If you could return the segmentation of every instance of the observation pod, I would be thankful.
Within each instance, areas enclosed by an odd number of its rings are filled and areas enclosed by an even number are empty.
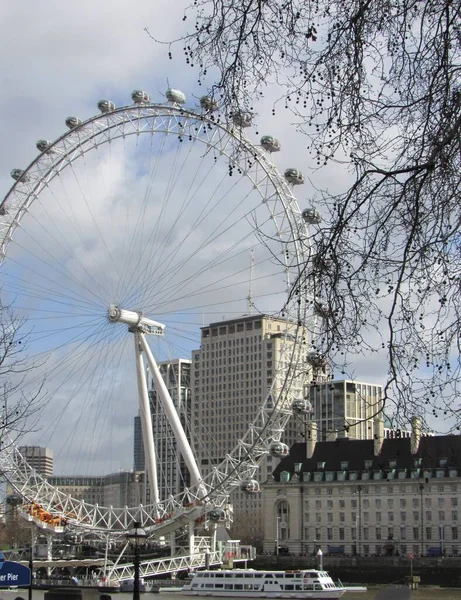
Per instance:
[[[131,95],[132,99],[135,104],[146,104],[150,102],[150,97],[147,92],[140,90],[134,90]]]
[[[320,213],[315,209],[311,208],[309,209],[305,209],[302,213],[302,217],[305,222],[309,224],[319,224],[322,220]]]
[[[285,178],[290,184],[295,185],[303,184],[304,182],[304,177],[302,173],[298,170],[293,168],[290,168],[285,170],[284,175]]]
[[[234,113],[232,117],[233,122],[236,126],[244,128],[249,127],[252,125],[252,114],[248,112],[239,111],[235,113]]]
[[[26,174],[25,174],[24,170],[20,169],[12,169],[10,173],[11,177],[15,180],[19,182],[25,182],[30,181],[30,177]]]
[[[39,151],[41,152],[45,152],[50,151],[48,152],[53,152],[53,150],[49,150],[50,147],[52,143],[51,141],[41,139],[36,142],[36,146]]]
[[[66,126],[70,129],[73,129],[81,125],[83,123],[82,122],[79,118],[75,117],[68,117],[65,122]]]
[[[115,105],[112,101],[108,100],[100,100],[97,105],[100,112],[104,114],[107,113],[111,112],[115,110]]]
[[[220,508],[214,508],[208,513],[209,519],[214,522],[221,522],[226,520],[226,515],[224,510]]]
[[[269,450],[270,454],[275,457],[283,458],[289,455],[289,447],[285,444],[281,442],[275,442],[270,445]]]
[[[243,481],[241,485],[241,490],[249,494],[259,493],[260,491],[260,487],[259,482],[253,479],[248,479],[244,481]]]
[[[281,147],[279,140],[271,136],[266,135],[261,138],[260,142],[262,147],[267,151],[271,153],[280,151]]]
[[[186,97],[184,93],[179,90],[169,88],[166,92],[166,96],[169,102],[176,104],[184,104],[186,101]]]
[[[219,106],[217,101],[215,100],[211,97],[207,96],[204,96],[200,98],[200,105],[202,109],[208,112],[212,112],[217,110]]]
[[[292,411],[296,414],[307,414],[311,412],[312,412],[312,405],[310,401],[306,398],[297,398],[299,399],[295,399],[292,403]]]

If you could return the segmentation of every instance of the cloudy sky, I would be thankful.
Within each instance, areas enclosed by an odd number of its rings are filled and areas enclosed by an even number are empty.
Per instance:
[[[11,274],[32,285],[40,302],[29,295],[20,306],[25,316],[35,309],[32,332],[36,352],[52,349],[48,331],[43,324],[61,297],[54,279],[40,280],[37,274],[47,260],[66,265],[73,275],[72,281],[84,282],[93,297],[91,308],[74,310],[77,346],[73,357],[54,351],[38,366],[36,380],[46,372],[47,406],[27,442],[50,445],[56,453],[57,472],[84,471],[84,456],[106,452],[107,459],[96,464],[101,473],[132,467],[132,420],[137,411],[135,380],[125,366],[132,348],[125,339],[120,345],[121,334],[107,341],[100,321],[109,300],[97,298],[89,276],[97,279],[101,287],[112,284],[109,267],[94,275],[91,263],[101,249],[96,239],[86,238],[81,232],[94,223],[94,215],[99,216],[101,224],[96,234],[112,242],[111,260],[122,261],[129,251],[123,244],[125,222],[137,227],[134,220],[125,219],[122,194],[133,204],[150,187],[151,168],[136,170],[133,166],[139,156],[153,155],[152,148],[126,146],[114,148],[94,165],[91,158],[82,160],[79,169],[50,192],[23,224],[27,234],[17,238],[16,264]],[[156,38],[171,39],[181,35],[183,3],[140,0],[134,8],[118,0],[83,1],[71,3],[54,0],[43,2],[27,1],[0,7],[0,59],[2,142],[0,149],[0,184],[3,197],[13,182],[9,175],[12,168],[25,168],[36,156],[35,142],[39,139],[54,140],[66,131],[65,120],[70,115],[86,119],[97,113],[97,101],[106,97],[119,106],[129,103],[132,89],[146,89],[153,101],[164,102],[168,86],[185,91],[189,106],[196,106],[203,90],[197,86],[195,73],[184,64],[177,49],[173,61],[168,60],[167,47],[155,44],[143,29],[148,28]],[[221,282],[228,268],[235,277],[243,264],[247,274],[236,285],[242,285],[233,305],[224,306],[229,293],[217,294],[216,285],[210,286],[208,308],[188,322],[186,335],[173,339],[170,355],[188,352],[198,344],[200,325],[244,312],[251,250],[256,248],[243,229],[229,238],[214,217],[224,209],[219,207],[209,212],[203,227],[193,231],[199,239],[186,232],[186,212],[170,237],[183,237],[197,249],[207,232],[222,231],[210,251],[222,253],[222,245],[231,246],[231,239],[239,243],[226,262],[220,261],[221,276],[213,279]],[[272,101],[270,94],[258,107],[257,126],[260,134],[269,133],[281,139],[282,151],[275,161],[281,171],[288,167],[301,168],[319,187],[340,186],[347,174],[311,171],[303,137],[296,134],[287,115],[271,116]],[[203,174],[203,193],[199,187],[197,173],[206,173],[200,154],[184,163],[181,175],[188,182],[170,189],[171,182],[161,179],[164,171],[179,177],[180,171],[172,169],[173,152],[167,146],[156,167],[158,185],[168,193],[190,198],[190,220],[220,191],[222,171],[218,169],[207,180]],[[260,296],[259,310],[276,310],[264,296],[266,290],[280,292],[284,284],[267,248],[255,251],[254,294]],[[376,356],[355,366],[354,374],[360,380],[380,383],[386,370]],[[142,209],[145,220],[172,232],[171,223],[150,204]],[[316,192],[308,182],[296,192],[301,209],[311,205]],[[226,226],[235,218],[248,225],[248,208],[240,205],[226,215]],[[110,424],[110,435],[90,434],[97,420]],[[179,331],[180,304],[170,306],[169,314]],[[84,436],[88,440],[79,457],[70,445]],[[97,337],[78,337],[78,333],[94,323]],[[70,385],[72,378],[85,381],[86,394]],[[177,272],[173,272],[166,289],[178,291]],[[196,253],[199,264],[212,260],[204,251]],[[13,287],[8,279],[10,297],[25,290],[22,286]],[[52,294],[56,304],[50,305],[44,301],[43,289]],[[88,367],[97,359],[104,362],[103,372]],[[191,296],[207,283],[201,280],[187,292]],[[132,178],[129,197],[120,182]],[[95,341],[100,345],[97,354],[87,354]],[[246,191],[237,184],[233,192],[245,197]],[[47,266],[40,277],[49,277]],[[62,344],[70,343],[70,337],[63,337]],[[80,230],[72,225],[78,217]],[[258,223],[264,229],[264,215]],[[108,258],[99,258],[107,266]],[[180,251],[188,252],[188,244]],[[126,444],[120,453],[119,444]],[[250,133],[255,141],[260,137]],[[226,196],[222,191],[222,206]]]

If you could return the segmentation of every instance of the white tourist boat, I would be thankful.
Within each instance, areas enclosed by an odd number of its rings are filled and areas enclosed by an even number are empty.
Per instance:
[[[182,588],[182,593],[186,595],[202,596],[257,598],[292,598],[315,599],[339,599],[346,591],[346,587],[336,585],[327,572],[313,569],[284,571],[269,570],[263,571],[248,569],[235,569],[231,570],[210,570],[198,571],[194,574],[190,583]]]

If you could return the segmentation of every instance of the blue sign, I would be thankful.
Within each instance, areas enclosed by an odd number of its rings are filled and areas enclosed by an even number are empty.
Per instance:
[[[0,551],[0,588],[20,586],[29,586],[31,582],[31,572],[29,568],[16,562],[5,560],[3,555]]]

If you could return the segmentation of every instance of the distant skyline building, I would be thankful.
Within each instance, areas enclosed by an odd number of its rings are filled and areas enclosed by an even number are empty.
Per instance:
[[[20,454],[24,457],[29,465],[39,474],[46,478],[52,476],[53,472],[53,451],[47,447],[33,446],[20,446],[19,449]]]

